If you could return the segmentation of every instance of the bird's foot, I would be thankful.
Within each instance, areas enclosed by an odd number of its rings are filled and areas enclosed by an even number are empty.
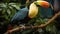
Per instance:
[[[25,29],[25,25],[19,25],[22,29],[23,27],[23,31]]]

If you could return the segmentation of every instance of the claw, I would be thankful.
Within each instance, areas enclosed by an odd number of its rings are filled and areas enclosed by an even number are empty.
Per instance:
[[[18,26],[22,26],[20,27],[25,29],[25,23],[24,25],[23,26],[22,24]]]

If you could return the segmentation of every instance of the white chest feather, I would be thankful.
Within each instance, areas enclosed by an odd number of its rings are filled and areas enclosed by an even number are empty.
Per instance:
[[[32,3],[29,8],[28,18],[29,16],[29,18],[33,18],[36,17],[37,13],[38,15],[38,7],[33,3]]]

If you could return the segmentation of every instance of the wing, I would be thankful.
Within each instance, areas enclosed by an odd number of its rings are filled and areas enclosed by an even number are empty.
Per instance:
[[[12,17],[11,22],[16,21],[22,20],[23,19],[27,16],[28,10],[28,8],[24,8],[20,10]]]

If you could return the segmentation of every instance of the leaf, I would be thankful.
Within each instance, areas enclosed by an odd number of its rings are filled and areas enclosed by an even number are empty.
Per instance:
[[[12,7],[11,12],[10,18],[12,18],[12,16],[16,13],[16,9],[13,9]]]
[[[12,6],[8,6],[9,8],[9,9],[13,10],[13,7]]]
[[[40,33],[44,31],[40,28],[40,29],[37,30],[40,32]]]
[[[4,15],[4,17],[7,21],[8,20],[8,16],[6,15]]]
[[[9,5],[16,8],[18,11],[20,8],[20,4],[12,3],[9,4]]]
[[[9,3],[9,5],[16,5],[16,3]]]
[[[5,14],[6,10],[4,7],[2,10],[2,14]]]
[[[7,12],[10,16],[11,12],[9,9],[8,10],[7,8]]]
[[[1,7],[7,8],[7,7],[6,3],[1,3],[0,6]]]
[[[56,34],[57,30],[55,26],[54,25],[50,25],[46,27],[46,31],[50,31],[51,34],[51,32],[55,34]]]

